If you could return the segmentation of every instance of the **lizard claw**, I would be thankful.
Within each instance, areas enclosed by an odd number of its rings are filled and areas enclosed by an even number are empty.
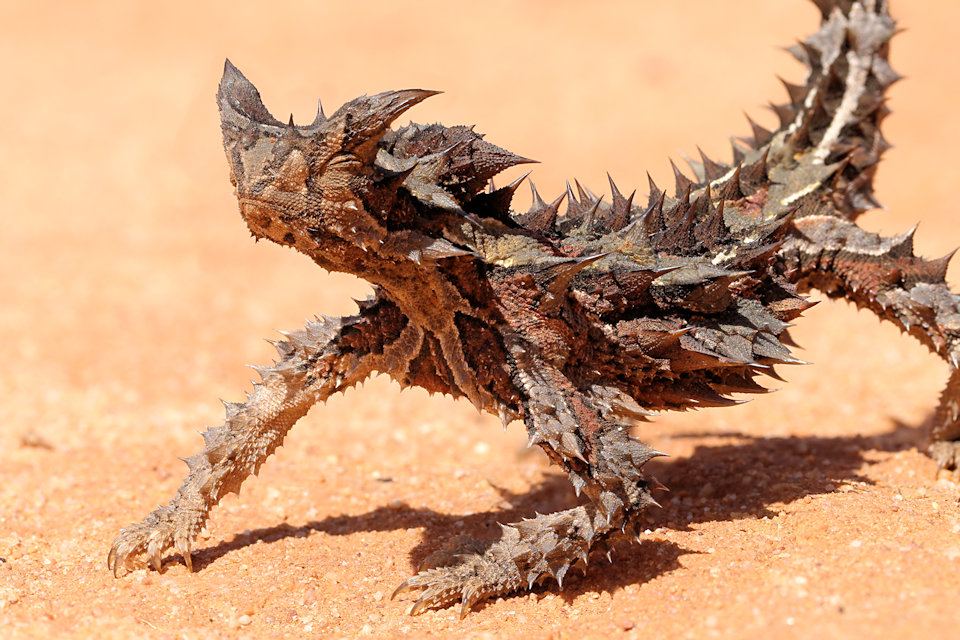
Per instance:
[[[461,605],[459,613],[459,618],[462,620],[467,614],[474,603],[480,599],[479,590],[470,586],[469,588],[465,589],[461,595]]]
[[[117,546],[116,542],[111,548],[108,555],[107,563],[113,574],[114,578],[118,578]]]
[[[189,573],[193,573],[192,559],[191,542],[189,537],[180,535],[176,535],[174,546],[181,555]]]
[[[157,537],[152,537],[148,546],[147,553],[150,558],[150,563],[156,572],[160,573],[162,568],[162,554],[165,546],[162,540],[157,539]]]
[[[415,589],[410,584],[409,578],[399,585],[391,594],[390,599],[393,600],[399,595],[409,592],[413,591]]]
[[[171,511],[164,506],[152,513],[142,522],[123,529],[114,542],[108,554],[107,562],[115,577],[119,577],[121,570],[128,571],[135,567],[140,567],[146,563],[158,572],[162,572],[163,556],[167,550],[174,549],[181,554],[188,570],[192,572],[191,536],[187,533],[188,529],[171,517]]]
[[[460,598],[459,619],[464,619],[471,608],[480,598],[479,590],[475,588],[468,588],[463,591]],[[437,603],[431,595],[427,594],[418,599],[410,610],[409,615],[418,615],[431,606]]]
[[[431,600],[427,596],[423,596],[419,598],[411,608],[408,614],[412,616],[418,615],[428,608],[431,604]]]

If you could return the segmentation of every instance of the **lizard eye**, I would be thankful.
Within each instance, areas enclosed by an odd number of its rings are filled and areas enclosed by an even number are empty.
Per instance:
[[[293,192],[301,192],[306,190],[306,182],[309,176],[310,172],[309,164],[301,151],[294,149],[286,157],[274,182],[276,186],[284,191]]]
[[[362,163],[355,155],[348,153],[342,153],[333,157],[327,164],[327,168],[335,168],[339,170],[354,170],[360,167]]]

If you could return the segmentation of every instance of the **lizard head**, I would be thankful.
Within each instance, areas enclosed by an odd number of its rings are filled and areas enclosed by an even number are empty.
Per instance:
[[[294,125],[292,115],[287,125],[273,117],[263,104],[258,90],[227,60],[217,96],[220,111],[225,150],[242,215],[254,236],[299,248],[310,247],[329,236],[362,244],[383,240],[389,210],[371,206],[377,187],[395,177],[396,173],[376,166],[377,145],[394,120],[408,109],[436,92],[421,90],[396,91],[361,97],[346,104],[327,119],[321,109],[312,124],[304,126]]]
[[[326,268],[363,275],[358,265],[375,263],[377,257],[394,262],[458,254],[443,238],[444,228],[506,209],[502,192],[496,199],[480,193],[494,174],[527,160],[484,141],[472,128],[412,125],[391,131],[392,122],[408,109],[438,92],[416,89],[386,92],[349,101],[328,118],[320,110],[310,125],[279,122],[263,105],[258,90],[227,60],[217,96],[226,153],[241,212],[253,235],[299,249]]]

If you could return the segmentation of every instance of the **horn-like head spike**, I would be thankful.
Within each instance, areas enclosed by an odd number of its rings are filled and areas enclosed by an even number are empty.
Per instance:
[[[227,59],[224,65],[224,70],[218,91],[217,98],[223,124],[242,125],[244,120],[274,126],[284,126],[265,108],[256,87]]]
[[[372,151],[375,147],[376,143],[397,117],[409,109],[427,98],[441,93],[437,91],[415,89],[385,92],[372,96],[362,96],[343,105],[328,119],[328,125],[335,123],[344,127],[344,148],[355,150],[359,155],[364,155],[363,150]]]
[[[389,91],[370,96],[362,96],[345,104],[336,111],[331,119],[349,116],[353,120],[352,127],[359,128],[363,126],[385,128],[404,112],[426,99],[442,92],[429,90],[411,89],[409,90]]]
[[[317,114],[314,120],[311,124],[312,127],[317,126],[321,124],[327,120],[326,116],[323,109],[322,102],[319,98],[317,104]]]

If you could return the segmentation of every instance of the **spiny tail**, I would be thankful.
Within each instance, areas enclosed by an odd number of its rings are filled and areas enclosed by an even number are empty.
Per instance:
[[[890,113],[886,105],[886,89],[901,78],[888,63],[889,42],[896,31],[886,0],[813,0],[822,12],[823,20],[819,31],[788,50],[807,67],[807,76],[800,86],[783,81],[789,96],[788,103],[770,106],[780,120],[779,129],[771,132],[751,122],[754,136],[746,141],[755,149],[763,151],[772,167],[770,199],[781,206],[798,206],[797,217],[822,212],[823,196],[830,200],[834,212],[852,220],[865,211],[879,206],[873,195],[873,178],[880,158],[889,147],[880,130],[883,119]]]
[[[693,194],[711,183],[715,188],[729,181],[731,168],[741,164],[747,166],[762,161],[768,169],[766,194],[760,199],[763,220],[772,220],[791,210],[795,218],[827,213],[854,220],[862,213],[878,206],[873,194],[873,178],[882,155],[890,146],[881,133],[881,123],[890,112],[886,105],[886,89],[901,78],[888,62],[889,41],[897,31],[886,0],[813,0],[823,14],[819,31],[788,49],[806,67],[807,75],[800,85],[780,79],[788,93],[788,102],[769,105],[778,118],[780,126],[771,131],[750,120],[752,136],[737,139],[748,147],[733,143],[733,162],[729,165],[709,159],[701,153],[702,162],[690,161],[695,176],[692,182],[674,166],[678,194],[689,185]]]

